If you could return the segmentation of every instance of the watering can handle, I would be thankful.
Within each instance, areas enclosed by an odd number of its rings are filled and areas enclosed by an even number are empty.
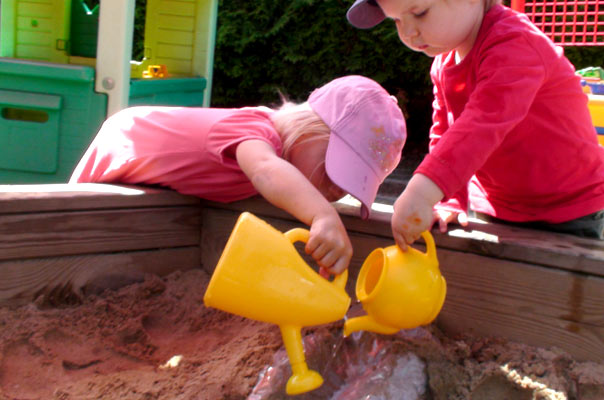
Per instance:
[[[284,236],[289,239],[292,244],[298,241],[306,243],[308,240],[310,234],[308,230],[301,228],[294,228],[284,233]],[[340,288],[345,289],[347,281],[348,275],[348,270],[344,270],[341,274],[334,277],[333,284]]]
[[[426,243],[427,255],[432,258],[436,258],[436,254],[435,243],[433,237],[429,231],[425,231],[421,233],[421,235]]]

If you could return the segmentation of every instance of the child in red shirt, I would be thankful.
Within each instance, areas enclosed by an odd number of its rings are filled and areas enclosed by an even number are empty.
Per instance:
[[[349,193],[362,202],[361,215],[366,219],[380,184],[399,162],[406,136],[405,121],[396,101],[376,82],[361,76],[347,76],[334,80],[313,92],[306,103],[298,104],[288,103],[276,111],[262,106],[237,109],[144,106],[125,109],[108,118],[73,172],[70,182],[116,182],[134,184],[155,184],[169,187],[181,193],[219,202],[228,202],[247,198],[259,193],[275,206],[282,208],[310,227],[310,236],[305,249],[321,267],[333,273],[340,273],[347,268],[352,254],[351,244],[339,215],[330,203]]]
[[[443,233],[449,222],[456,221],[466,226],[468,208],[474,212],[508,222],[523,223],[542,228],[604,239],[604,149],[599,145],[587,106],[587,97],[583,92],[573,66],[565,57],[561,48],[555,45],[522,14],[489,0],[357,0],[347,13],[348,20],[357,27],[369,28],[388,18],[394,21],[401,40],[406,46],[434,58],[430,75],[434,85],[433,121],[429,152],[394,205],[392,227],[395,240],[403,249],[414,241],[437,220]]]

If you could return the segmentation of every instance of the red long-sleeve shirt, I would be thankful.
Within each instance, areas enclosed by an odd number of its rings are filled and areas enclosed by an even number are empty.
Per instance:
[[[561,48],[555,45],[523,15],[497,4],[486,13],[472,51],[457,65],[454,52],[438,55],[432,64],[431,77],[434,84],[433,123],[430,133],[430,151],[415,172],[424,174],[434,181],[446,195],[439,207],[466,211],[467,207],[508,221],[544,221],[552,223],[564,222],[604,209],[604,148],[599,145],[587,106],[587,97],[583,92],[573,66],[565,57]]]

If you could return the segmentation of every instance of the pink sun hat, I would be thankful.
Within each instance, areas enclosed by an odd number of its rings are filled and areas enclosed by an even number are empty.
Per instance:
[[[336,79],[313,91],[307,100],[310,106],[328,126],[331,132],[327,149],[325,165],[326,171],[333,183],[356,198],[361,202],[361,218],[367,219],[380,185],[399,163],[406,138],[406,127],[404,118],[395,97],[389,95],[387,91],[375,81],[363,76],[352,75]]]

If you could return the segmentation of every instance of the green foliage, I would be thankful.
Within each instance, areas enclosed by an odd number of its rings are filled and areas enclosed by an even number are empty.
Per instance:
[[[80,0],[82,4],[83,2],[88,8],[90,10],[94,9],[95,7],[100,5],[100,0]],[[75,1],[77,0],[73,0]]]
[[[145,24],[146,0],[136,0],[135,4],[134,27],[133,37],[132,60],[142,61],[144,54],[144,32]]]
[[[351,74],[360,74],[373,78],[398,98],[399,104],[406,114],[410,140],[426,141],[431,115],[432,98],[429,71],[432,59],[422,54],[413,52],[401,44],[392,22],[387,21],[370,30],[357,30],[346,21],[345,13],[354,0],[220,0],[219,7],[212,96],[212,107],[235,107],[257,105],[279,105],[279,91],[293,101],[304,101],[312,90],[336,77]],[[577,69],[592,66],[604,66],[604,53],[600,47],[565,47],[565,53]],[[136,0],[133,59],[141,60],[143,53],[144,15],[146,0]]]
[[[569,46],[564,48],[565,54],[577,70],[589,67],[604,67],[604,52],[601,46],[585,47]]]
[[[372,78],[380,83],[392,94],[396,95],[402,108],[407,109],[408,125],[422,125],[420,135],[425,136],[429,123],[431,92],[428,73],[431,59],[421,54],[410,51],[401,44],[393,24],[386,22],[371,30],[360,30],[351,26],[344,16],[353,0],[260,0],[252,2],[243,0],[220,0],[212,98],[212,106],[228,107],[264,104],[274,105],[279,103],[279,90],[294,101],[304,101],[313,89],[322,85],[336,77],[351,74],[361,74]]]

